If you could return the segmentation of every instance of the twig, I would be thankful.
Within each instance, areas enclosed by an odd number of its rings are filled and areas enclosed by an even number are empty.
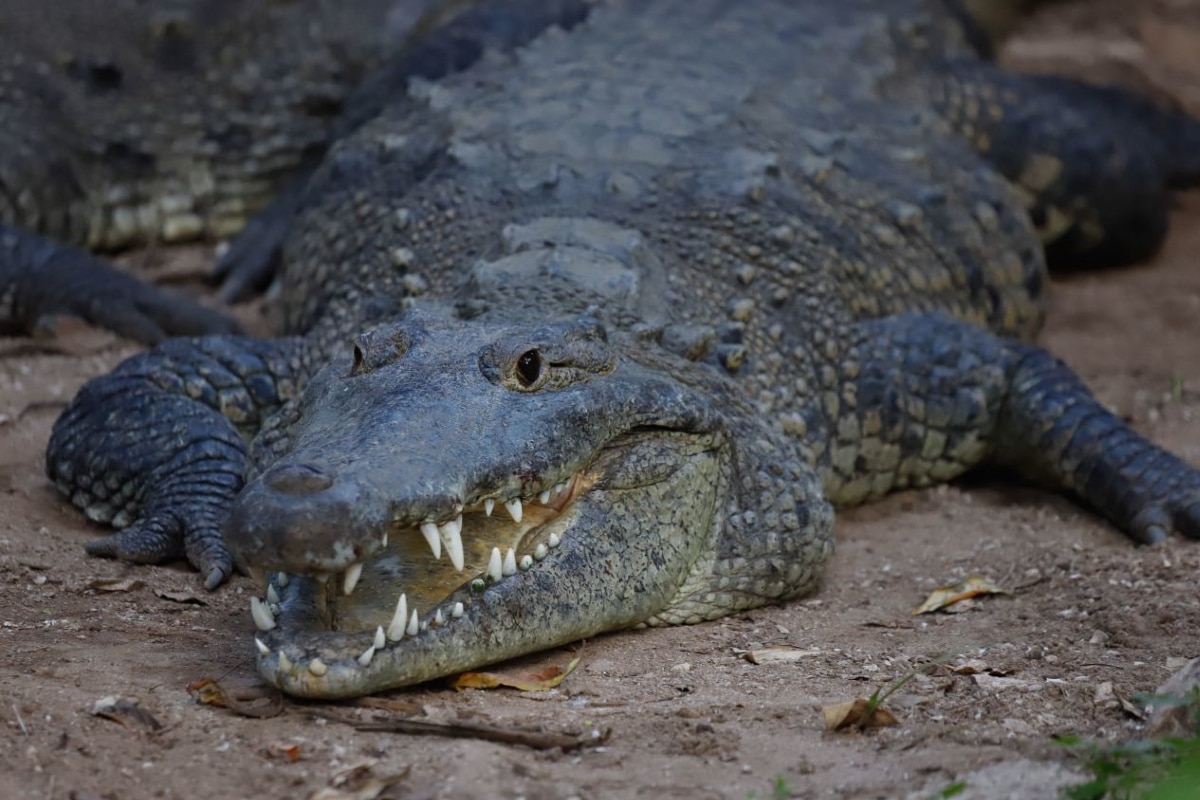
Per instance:
[[[605,730],[598,738],[587,735],[580,736],[515,729],[506,729],[493,726],[464,723],[453,723],[447,724],[407,719],[398,719],[370,722],[363,722],[320,711],[313,710],[312,715],[319,718],[348,725],[361,732],[393,732],[414,735],[429,735],[456,738],[469,738],[530,747],[536,749],[554,749],[573,750],[584,746],[604,744],[611,731]]]
[[[24,736],[28,737],[31,735],[27,726],[19,710],[19,707],[15,701],[13,704],[13,710],[19,725],[20,730]]]

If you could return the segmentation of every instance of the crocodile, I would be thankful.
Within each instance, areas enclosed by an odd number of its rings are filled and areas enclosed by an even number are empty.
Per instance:
[[[1000,465],[1076,498],[1140,544],[1200,535],[1200,470],[1143,438],[1098,402],[1069,368],[1032,343],[1044,316],[1048,256],[1061,263],[1121,264],[1150,255],[1164,237],[1169,188],[1195,183],[1200,124],[1129,93],[1055,78],[1009,75],[985,57],[996,31],[967,6],[945,0],[608,0],[569,31],[553,24],[526,45],[435,81],[414,80],[332,147],[299,196],[284,243],[281,300],[286,333],[267,340],[228,335],[168,340],[86,384],[56,423],[45,455],[48,478],[91,519],[120,529],[88,546],[91,553],[145,563],[187,556],[213,588],[238,565],[264,583],[250,604],[259,673],[291,695],[341,698],[409,685],[617,629],[696,623],[813,592],[834,549],[834,510],[951,479],[980,464]]]

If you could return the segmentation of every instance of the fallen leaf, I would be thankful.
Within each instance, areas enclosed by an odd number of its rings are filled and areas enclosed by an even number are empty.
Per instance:
[[[861,697],[852,701],[823,706],[821,710],[825,721],[825,730],[830,731],[838,731],[853,727],[861,729],[889,726],[898,724],[896,717],[886,709],[878,706],[872,709],[869,701]]]
[[[267,756],[272,759],[285,760],[292,763],[299,761],[302,757],[301,748],[298,743],[284,742],[271,742],[266,745],[265,750]]]
[[[308,800],[374,800],[387,789],[408,777],[411,767],[407,767],[399,773],[378,778],[367,778],[352,788],[336,788],[328,787],[316,790],[308,796]]]
[[[802,649],[788,644],[773,644],[757,650],[745,651],[734,651],[743,658],[753,664],[759,665],[771,663],[794,662],[810,657],[820,655],[820,649]]]
[[[565,670],[555,664],[535,673],[468,672],[448,678],[448,685],[457,690],[470,689],[489,689],[503,687],[513,688],[523,691],[543,691],[557,687],[579,664],[580,658],[576,657],[568,665]]]
[[[121,579],[100,579],[91,581],[86,588],[104,592],[125,592],[135,590],[142,587],[145,584],[140,580],[133,578],[125,578]]]
[[[152,732],[158,732],[164,727],[151,713],[140,707],[136,701],[114,696],[108,696],[97,701],[94,705],[92,711],[93,715],[114,721],[128,728],[138,728]]]
[[[982,595],[1005,594],[1012,594],[1008,591],[998,587],[989,580],[976,574],[957,584],[936,589],[929,596],[912,614],[916,615],[941,610],[959,602]]]
[[[225,689],[216,679],[202,678],[187,685],[186,690],[195,697],[198,703],[226,708],[241,716],[253,718],[270,718],[282,713],[284,709],[283,695],[277,690],[256,688],[232,692]]]
[[[207,605],[206,600],[193,593],[185,591],[167,591],[157,590],[154,594],[163,599],[184,604]]]

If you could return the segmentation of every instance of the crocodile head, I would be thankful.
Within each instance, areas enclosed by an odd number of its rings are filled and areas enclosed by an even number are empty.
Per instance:
[[[245,486],[225,531],[230,548],[245,568],[271,573],[266,598],[253,600],[260,670],[268,680],[294,695],[332,697],[358,695],[426,680],[650,620],[669,607],[712,553],[730,470],[729,430],[708,393],[631,357],[589,316],[543,325],[494,324],[410,311],[401,319],[360,336],[351,355],[331,363],[309,383],[287,425],[282,455]]]

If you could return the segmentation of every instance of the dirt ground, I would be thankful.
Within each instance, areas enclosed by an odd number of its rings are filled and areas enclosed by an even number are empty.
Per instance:
[[[1187,658],[1200,655],[1200,545],[1175,540],[1154,549],[1136,549],[1108,526],[1063,498],[990,479],[899,495],[840,517],[838,553],[821,591],[810,599],[689,628],[620,633],[528,659],[522,667],[537,669],[582,655],[580,668],[549,693],[454,691],[436,685],[385,696],[429,721],[468,722],[572,733],[608,732],[602,743],[566,753],[472,740],[366,732],[311,717],[315,708],[370,720],[378,711],[352,705],[288,703],[283,715],[258,720],[197,703],[185,687],[205,675],[237,687],[256,686],[248,600],[256,588],[243,576],[211,595],[185,567],[141,568],[85,557],[81,544],[98,533],[53,492],[42,475],[44,445],[57,412],[83,381],[112,367],[134,349],[112,337],[69,325],[59,340],[0,340],[0,702],[0,798],[304,798],[358,767],[379,778],[412,769],[385,796],[409,798],[618,798],[928,797],[963,779],[967,797],[1050,797],[1075,767],[1050,737],[1070,732],[1109,742],[1137,736],[1143,725],[1120,700],[1155,689]],[[1101,397],[1151,438],[1200,465],[1200,196],[1199,192],[1180,196],[1170,241],[1159,259],[1138,268],[1056,282],[1045,345],[1077,369]],[[1200,112],[1200,1],[1130,2],[1102,0],[1060,7],[1013,44],[1008,56],[1021,67],[1051,68],[1138,84]],[[977,676],[941,668],[910,681],[888,702],[901,724],[866,734],[823,734],[820,705],[865,696],[947,652],[981,662]],[[910,615],[930,590],[974,574],[986,575],[1014,594],[980,599],[959,614]],[[197,249],[132,256],[133,266],[162,280],[185,281],[202,270],[210,253]],[[154,734],[91,714],[97,702],[112,695],[132,699],[165,726]],[[756,666],[738,655],[773,643],[800,647],[799,660]],[[95,581],[135,579],[126,591],[97,591]],[[240,310],[255,322],[259,305]]]

